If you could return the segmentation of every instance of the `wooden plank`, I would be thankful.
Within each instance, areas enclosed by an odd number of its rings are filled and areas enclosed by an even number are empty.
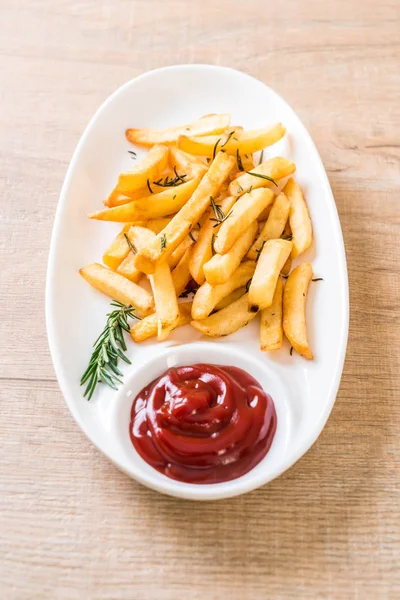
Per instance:
[[[0,4],[3,43],[0,53],[0,231],[1,271],[0,372],[2,457],[0,463],[0,596],[15,599],[206,599],[387,599],[399,596],[400,517],[399,502],[400,456],[399,361],[399,182],[400,140],[399,0],[337,0],[329,5],[318,0],[287,0],[283,6],[259,0],[188,3],[184,0],[105,0],[101,2],[4,0]],[[48,249],[57,199],[69,160],[80,135],[96,107],[117,87],[138,73],[163,65],[190,62],[227,64],[255,75],[277,90],[294,106],[314,137],[328,171],[342,223],[348,259],[352,311],[348,352],[338,400],[325,430],[310,452],[292,469],[266,487],[243,497],[217,503],[190,503],[163,497],[132,482],[96,451],[74,423],[58,390],[47,346],[44,317],[44,285]]]

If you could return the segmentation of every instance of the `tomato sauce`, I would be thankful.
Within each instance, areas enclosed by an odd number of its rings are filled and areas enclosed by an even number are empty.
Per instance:
[[[204,484],[223,482],[242,476],[259,463],[269,450],[276,431],[277,418],[273,400],[252,376],[237,367],[204,364],[172,368],[144,388],[134,400],[131,411],[130,436],[135,449],[146,462],[166,476],[183,482]]]

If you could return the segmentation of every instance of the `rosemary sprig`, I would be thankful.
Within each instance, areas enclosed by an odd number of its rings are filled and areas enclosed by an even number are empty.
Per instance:
[[[218,145],[221,141],[221,139],[218,139],[215,144],[214,146],[213,153],[213,159],[215,159],[216,154]]]
[[[314,282],[323,281],[323,278],[319,277],[321,278],[315,278],[311,280]]]
[[[127,234],[125,233],[124,232],[124,236],[126,240],[128,246],[131,252],[135,255],[137,252],[135,248],[133,246]]]
[[[264,150],[263,148],[260,154],[259,165],[263,162]]]
[[[104,329],[93,345],[94,349],[89,364],[80,381],[80,385],[87,383],[84,395],[89,400],[91,399],[98,383],[104,383],[114,389],[118,388],[118,383],[122,383],[121,377],[122,373],[117,366],[119,358],[130,365],[131,363],[124,353],[127,349],[124,337],[123,331],[129,332],[130,328],[128,322],[128,318],[133,318],[140,319],[134,313],[136,309],[130,305],[126,306],[119,302],[114,301],[110,304],[116,309],[107,314],[107,321]]]
[[[175,178],[171,178],[171,180],[168,175],[164,179],[160,178],[159,180],[153,182],[153,184],[158,186],[161,187],[173,187],[178,186],[184,183],[185,183],[185,179],[187,176],[187,174],[180,175],[177,171],[175,165],[174,167],[174,172],[176,176]]]
[[[234,135],[235,131],[234,131],[235,130],[231,131],[227,137],[227,138],[223,144],[222,143],[221,148],[222,148],[229,142],[230,138]]]
[[[232,213],[232,209],[226,216],[220,206],[221,205],[216,204],[212,196],[210,196],[210,201],[215,217],[216,218],[210,218],[210,221],[213,221],[217,222],[213,226],[214,228],[218,226],[224,222]]]
[[[167,245],[167,240],[165,232],[161,237],[161,250],[163,250],[165,249]]]
[[[130,158],[135,159],[137,158],[137,156],[136,152],[132,151],[133,150],[128,150],[129,155],[130,153]]]
[[[153,191],[151,187],[149,179],[147,179],[147,186],[151,194],[153,194]]]
[[[252,278],[250,278],[247,282],[245,288],[247,294],[249,291],[249,289],[251,284]]]
[[[292,356],[293,352],[293,346],[291,346],[290,351],[290,356]]]
[[[244,169],[242,161],[240,155],[239,150],[237,147],[236,155],[238,167],[240,171],[244,171]]]
[[[293,237],[293,234],[287,234],[289,235],[281,236],[281,239],[291,241]]]
[[[257,177],[267,180],[271,182],[276,186],[278,185],[273,178],[270,177],[265,175],[248,171],[248,174]]]
[[[214,233],[213,232],[211,242],[211,246],[212,254],[215,255],[216,253],[216,251],[214,245],[215,241],[215,237],[216,237]]]

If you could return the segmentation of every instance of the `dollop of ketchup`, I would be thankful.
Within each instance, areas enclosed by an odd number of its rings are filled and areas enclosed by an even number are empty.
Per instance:
[[[134,400],[131,411],[130,434],[131,440],[138,453],[149,464],[169,477],[180,481],[199,484],[224,482],[242,476],[259,463],[269,450],[276,431],[277,418],[273,400],[252,376],[237,367],[197,364],[170,369],[143,389]]]

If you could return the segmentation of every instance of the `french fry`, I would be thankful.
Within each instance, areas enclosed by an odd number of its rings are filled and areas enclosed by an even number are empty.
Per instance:
[[[260,338],[260,347],[261,351],[266,351],[275,350],[281,348],[283,336],[282,317],[283,311],[282,307],[283,291],[283,285],[282,278],[278,276],[272,303],[270,307],[266,308],[261,311]]]
[[[280,193],[276,198],[273,204],[267,220],[261,232],[248,253],[247,257],[252,260],[255,260],[263,245],[267,241],[271,239],[276,239],[280,238],[284,229],[289,216],[290,206],[290,202],[284,193]]]
[[[133,325],[130,331],[131,336],[134,342],[139,343],[157,335],[158,328],[157,313],[153,313],[147,316]],[[191,323],[191,303],[183,303],[179,305],[179,318],[176,324],[175,328]]]
[[[222,133],[229,126],[230,120],[230,115],[225,114],[219,115],[208,115],[199,119],[199,120],[189,124],[160,130],[148,129],[126,129],[126,137],[131,143],[149,146],[156,144],[172,144],[176,142],[179,136],[183,134],[199,136]]]
[[[79,272],[86,281],[93,287],[111,298],[120,302],[126,305],[131,305],[139,310],[142,314],[146,315],[150,313],[154,307],[154,301],[152,295],[142,288],[119,274],[114,272],[100,264],[95,263],[82,268]]]
[[[289,275],[292,264],[292,257],[290,254],[287,260],[282,268],[281,273],[283,275]],[[289,221],[289,219],[286,223],[282,236],[283,239],[292,239],[292,233]]]
[[[223,183],[227,178],[234,162],[234,159],[226,154],[219,152],[190,199],[172,219],[165,229],[157,235],[156,239],[149,245],[138,253],[136,257],[136,266],[142,271],[149,274],[153,273],[157,264],[167,259],[191,230],[194,225],[199,221],[209,204],[211,196],[215,197]]]
[[[200,285],[204,282],[205,278],[203,267],[212,257],[212,245],[213,235],[215,236],[220,226],[215,220],[216,216],[212,205],[204,215],[196,243],[193,249],[189,266],[192,277]],[[224,215],[227,216],[236,200],[234,197],[230,196],[229,197],[215,201],[214,206],[218,206]]]
[[[283,190],[291,204],[289,221],[292,232],[292,239],[293,243],[292,258],[296,257],[307,249],[311,245],[313,237],[311,220],[307,205],[302,192],[300,188],[295,181],[291,178],[286,184]]]
[[[260,213],[273,201],[274,195],[272,191],[267,189],[255,190],[242,196],[233,206],[230,216],[223,222],[219,230],[214,243],[214,248],[217,253],[222,254],[228,252],[233,245],[257,218]]]
[[[280,275],[281,270],[292,250],[292,242],[285,240],[280,239],[276,240],[270,240],[265,243],[258,259],[256,269],[250,285],[248,297],[249,297],[249,310],[253,312],[257,312],[271,306],[277,281]]]
[[[197,321],[191,321],[191,326],[203,334],[212,337],[226,336],[234,332],[248,324],[257,314],[248,310],[248,294],[244,294],[243,296],[225,308],[211,315],[204,319]]]
[[[116,270],[119,274],[125,277],[131,281],[137,283],[143,274],[135,267],[135,256],[132,252],[128,252],[127,256],[123,260]]]
[[[281,274],[287,276],[290,272],[290,271],[292,264],[292,258],[290,254],[286,261],[281,270]]]
[[[246,286],[241,286],[243,287],[238,288],[232,292],[227,296],[219,301],[215,307],[215,310],[219,311],[220,310],[228,306],[234,302],[246,293]]]
[[[158,323],[158,340],[162,340],[166,339],[175,326],[179,317],[179,311],[177,299],[169,265],[165,262],[158,265],[153,274],[149,276],[154,298]],[[129,238],[138,252],[154,239],[157,235],[145,228],[134,226],[128,232]]]
[[[190,273],[189,266],[192,249],[192,247],[189,247],[184,254],[176,266],[171,273],[176,295],[179,297],[186,288],[188,284],[192,277]]]
[[[150,197],[130,202],[130,203],[99,211],[88,216],[93,219],[120,222],[132,222],[165,217],[174,213],[180,210],[190,198],[196,189],[199,183],[200,179],[195,179],[184,183],[178,186],[174,186],[166,189],[165,191],[154,194]]]
[[[208,317],[221,300],[230,295],[236,289],[246,285],[252,277],[256,266],[255,262],[248,261],[241,264],[234,272],[227,282],[221,285],[211,286],[208,282],[204,282],[197,291],[194,297],[192,307],[192,316],[194,320],[200,320]]]
[[[124,226],[122,230],[116,237],[106,250],[103,255],[102,259],[104,264],[113,270],[116,270],[128,253],[129,249],[126,239],[124,235],[130,228],[130,223],[129,225]]]
[[[202,177],[207,170],[207,166],[194,156],[184,152],[180,150],[175,146],[170,146],[170,162],[172,167],[176,167],[178,171],[187,174],[188,178],[193,178]]]
[[[271,210],[272,208],[272,204],[268,206],[267,207],[267,208],[262,211],[257,220],[261,223],[265,224],[265,222],[268,218]]]
[[[150,191],[147,187],[145,188],[141,188],[130,193],[130,195],[121,194],[116,187],[103,202],[104,205],[110,208],[123,205],[131,202],[134,200],[142,199],[150,195]]]
[[[312,267],[310,263],[306,262],[299,265],[293,270],[286,282],[283,295],[283,328],[285,335],[290,343],[297,353],[312,361],[313,356],[308,342],[305,313],[308,288],[313,275]]]
[[[224,135],[205,136],[201,137],[182,135],[178,138],[177,145],[179,149],[194,155],[210,157],[214,155],[216,151],[223,149],[226,153],[240,157],[245,154],[250,155],[271,145],[277,142],[284,136],[286,131],[282,124],[278,123],[276,125],[256,130],[242,131],[238,130]]]
[[[159,217],[161,218],[151,219],[142,223],[138,222],[135,222],[135,225],[140,225],[149,229],[154,233],[157,234],[165,228],[166,226],[170,221],[172,217]]]
[[[206,280],[211,286],[216,286],[227,282],[239,266],[241,261],[248,251],[252,244],[258,229],[257,222],[253,221],[246,231],[242,235],[240,238],[225,255],[216,254],[204,265],[203,269]]]
[[[194,243],[190,236],[186,236],[176,249],[170,255],[167,260],[167,264],[168,264],[171,270],[175,268],[185,253],[187,249],[191,247]]]
[[[267,160],[256,167],[249,172],[242,175],[234,180],[230,184],[229,193],[232,195],[239,196],[251,188],[252,190],[262,187],[273,187],[274,183],[262,177],[265,176],[277,181],[290,175],[295,171],[296,167],[294,163],[287,159],[280,157],[276,157],[271,159]]]
[[[128,195],[134,191],[145,187],[148,181],[153,181],[160,172],[167,166],[169,149],[165,146],[157,145],[150,150],[143,160],[142,160],[129,171],[121,174],[118,179],[117,189],[121,194]]]
[[[166,339],[171,332],[176,326],[179,319],[179,311],[177,299],[170,269],[167,263],[163,263],[158,266],[153,274],[149,276],[154,296],[158,325],[158,333],[157,337],[159,341]]]

